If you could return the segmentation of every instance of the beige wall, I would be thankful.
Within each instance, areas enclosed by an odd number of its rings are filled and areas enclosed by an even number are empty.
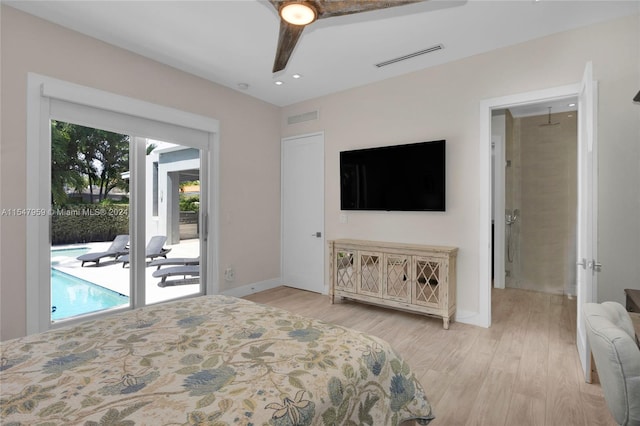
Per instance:
[[[0,171],[0,208],[24,208],[26,200],[25,140],[27,72],[33,72],[79,84],[215,118],[220,121],[220,271],[232,264],[237,272],[235,282],[230,284],[219,278],[222,289],[278,278],[280,269],[280,108],[68,30],[2,5],[1,20],[1,61],[2,119],[0,150]],[[0,338],[4,340],[25,334],[25,269],[27,264],[25,218],[3,217],[0,239],[3,267],[0,271]]]
[[[460,248],[458,266],[458,308],[464,314],[478,311],[478,250],[479,180],[479,106],[481,100],[580,82],[586,61],[592,60],[600,91],[598,120],[599,126],[600,184],[599,257],[604,266],[600,278],[600,299],[623,300],[622,289],[629,286],[638,287],[640,243],[640,163],[640,106],[631,103],[631,98],[640,86],[639,61],[640,20],[635,16],[559,34],[491,52],[396,78],[289,106],[283,109],[282,132],[286,136],[325,130],[326,170],[325,228],[327,239],[349,237],[366,239],[456,246]],[[354,212],[348,214],[348,223],[339,222],[339,151],[348,149],[437,139],[447,138],[447,213],[388,213]],[[286,117],[315,109],[320,109],[320,120],[287,126]]]

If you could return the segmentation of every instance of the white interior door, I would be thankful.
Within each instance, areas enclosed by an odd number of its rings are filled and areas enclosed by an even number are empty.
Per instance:
[[[596,151],[595,147],[596,139],[596,101],[595,84],[593,80],[591,61],[586,66],[579,95],[578,146],[578,199],[577,232],[577,344],[581,364],[587,382],[591,382],[591,363],[590,348],[587,339],[582,310],[584,303],[597,301],[597,274],[600,266],[597,262],[597,249],[596,245],[597,225],[597,200]]]
[[[324,135],[321,133],[291,138],[283,139],[282,145],[282,278],[285,285],[315,292],[324,293],[324,255],[325,251],[324,226]]]

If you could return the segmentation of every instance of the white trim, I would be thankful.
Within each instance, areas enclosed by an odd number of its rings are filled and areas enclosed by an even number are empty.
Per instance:
[[[68,102],[123,114],[197,130],[214,133],[219,132],[219,122],[211,118],[156,104],[76,84],[40,75],[29,73],[29,78],[37,76],[41,78],[41,96],[61,100]]]
[[[492,187],[494,204],[493,208],[494,214],[493,220],[494,238],[494,246],[493,250],[494,258],[493,267],[494,271],[493,278],[495,288],[505,288],[505,249],[504,245],[505,237],[505,177],[506,159],[505,138],[496,135],[492,137],[492,143],[496,140],[495,146],[493,147],[494,179]],[[496,242],[502,242],[497,245]]]
[[[576,96],[580,93],[580,84],[573,84],[563,86],[511,95],[483,100],[480,104],[479,190],[479,247],[478,254],[479,260],[478,275],[479,279],[478,286],[478,311],[475,316],[466,319],[466,323],[487,327],[491,326],[491,278],[490,274],[491,256],[490,228],[491,218],[491,201],[492,197],[491,178],[491,111],[495,109],[499,109],[550,100]]]
[[[207,174],[209,175],[207,181],[213,183],[205,195],[201,194],[201,202],[205,203],[209,206],[207,216],[201,215],[200,219],[204,226],[202,231],[204,235],[204,239],[201,249],[202,255],[207,256],[208,261],[206,265],[207,271],[201,271],[205,274],[206,282],[206,288],[204,289],[206,294],[217,294],[220,292],[219,271],[219,251],[220,221],[219,223],[220,190],[219,186],[220,180],[220,147],[219,132],[209,133],[209,143],[208,158],[203,158],[208,166],[205,170],[205,172],[201,179],[205,179]],[[210,256],[209,250],[212,250],[214,255]]]
[[[283,285],[281,278],[277,278],[275,279],[267,280],[241,286],[230,289],[225,290],[221,293],[228,296],[239,297],[243,297],[252,294],[271,289],[279,287]]]
[[[593,80],[593,111],[592,115],[593,125],[593,129],[592,150],[594,154],[592,158],[593,180],[591,184],[592,202],[592,228],[591,232],[593,236],[593,242],[592,249],[593,259],[599,262],[598,249],[598,204],[599,194],[598,189],[599,175],[598,134],[598,116],[599,94],[599,85],[597,80]],[[598,289],[598,273],[593,275],[591,301],[594,302],[599,302]]]
[[[49,141],[45,144],[50,147],[50,132],[48,121],[42,118],[50,116],[49,99],[40,96],[41,80],[29,74],[27,84],[27,125],[26,134],[27,144],[26,148],[27,170],[32,170],[26,177],[27,194],[26,205],[27,209],[36,209],[43,205],[47,206],[49,195],[41,193],[44,186],[50,187],[50,177],[48,173],[40,176],[39,170],[50,170],[50,150],[41,149],[40,140]],[[43,293],[38,283],[44,280],[50,281],[50,276],[41,268],[33,265],[42,265],[49,255],[49,247],[40,243],[41,237],[44,233],[48,234],[48,217],[28,215],[26,219],[26,245],[29,256],[26,263],[26,333],[31,334],[47,329],[50,319],[41,317],[40,313],[47,311],[50,299],[50,288]],[[34,163],[29,168],[31,159]]]
[[[130,150],[130,192],[131,196],[129,208],[130,246],[129,279],[131,283],[145,282],[145,273],[146,261],[145,257],[146,237],[146,174],[145,170],[146,160],[146,139],[133,135]],[[130,285],[130,307],[135,308],[144,306],[146,302],[146,286]]]
[[[210,209],[206,228],[210,237],[214,236],[209,248],[213,253],[204,250],[207,256],[207,270],[204,276],[217,277],[218,252],[219,164],[219,121],[211,118],[75,84],[33,73],[27,73],[27,145],[26,168],[31,171],[27,174],[27,209],[48,209],[50,204],[50,149],[42,149],[51,145],[49,120],[52,114],[50,105],[55,104],[63,114],[66,107],[86,106],[88,120],[92,120],[94,112],[89,109],[103,110],[111,117],[125,118],[129,115],[140,119],[153,121],[167,129],[168,124],[177,127],[172,134],[205,135],[204,141],[199,148],[209,152],[209,165],[212,169],[213,184],[209,190],[208,197]],[[27,335],[52,328],[49,317],[40,315],[50,309],[50,285],[45,290],[40,283],[50,282],[49,259],[50,236],[48,215],[28,215],[26,240],[28,256],[26,264],[26,319]],[[216,278],[207,281],[207,290],[213,295],[219,287]],[[133,307],[144,302],[144,294],[132,294]],[[137,241],[141,253],[133,253],[134,258],[144,256],[144,241]],[[43,237],[49,238],[48,244],[42,244]],[[133,134],[137,136],[148,136],[143,134]],[[69,319],[65,324],[75,322]],[[132,274],[136,271],[133,267]]]
[[[208,149],[208,133],[203,131],[172,124],[102,109],[95,107],[78,104],[49,97],[50,101],[50,108],[51,118],[60,121],[73,123],[92,128],[99,128],[117,133],[133,134],[140,137],[174,143],[182,146],[182,142],[188,140],[191,148]],[[149,108],[146,104],[140,108]]]

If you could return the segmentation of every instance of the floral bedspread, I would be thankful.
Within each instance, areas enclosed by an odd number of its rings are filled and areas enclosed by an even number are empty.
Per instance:
[[[4,425],[102,424],[183,425],[395,425],[409,419],[432,419],[431,408],[423,389],[406,363],[382,340],[356,331],[291,314],[286,311],[227,296],[205,296],[140,309],[2,343],[0,371],[0,422]]]

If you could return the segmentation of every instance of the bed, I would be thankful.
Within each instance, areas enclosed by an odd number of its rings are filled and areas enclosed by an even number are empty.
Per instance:
[[[7,425],[98,424],[196,425],[395,425],[413,419],[426,425],[433,417],[425,392],[410,368],[386,342],[370,335],[320,321],[294,315],[283,310],[232,297],[218,295],[200,297],[147,307],[43,333],[3,342],[0,369],[0,420]]]

